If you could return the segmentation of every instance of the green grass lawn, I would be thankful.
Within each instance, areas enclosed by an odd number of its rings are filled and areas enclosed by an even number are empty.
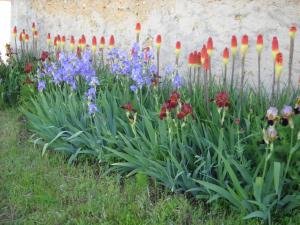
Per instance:
[[[186,224],[235,224],[261,224],[254,221],[247,223],[243,221],[241,216],[234,213],[225,214],[228,210],[219,205],[207,206],[202,203],[193,203],[182,195],[173,195],[164,191],[157,197],[153,196],[153,188],[149,192],[148,182],[144,182],[142,176],[127,179],[121,189],[118,177],[111,175],[103,175],[101,168],[97,163],[80,162],[76,165],[68,165],[64,156],[57,153],[48,153],[42,157],[41,151],[28,142],[29,136],[23,127],[19,114],[14,110],[0,111],[0,224],[120,224],[124,225],[145,224],[165,225]],[[286,218],[278,224],[296,224],[300,219],[300,215]]]

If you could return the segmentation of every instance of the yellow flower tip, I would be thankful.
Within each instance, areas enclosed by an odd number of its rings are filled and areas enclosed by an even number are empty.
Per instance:
[[[213,53],[213,50],[211,49],[207,49],[207,54],[211,57]]]
[[[237,47],[232,47],[231,50],[233,56],[235,56],[237,52]]]
[[[279,52],[277,49],[276,51],[272,51],[272,56],[275,61],[276,56]]]
[[[246,52],[247,54],[248,49],[248,45],[246,45],[242,44],[241,47],[241,55],[244,56],[245,56]]]
[[[225,66],[226,65],[229,63],[229,59],[227,58],[223,58],[223,62]]]
[[[278,78],[282,73],[283,67],[281,64],[276,64],[275,67],[275,73]]]
[[[256,45],[256,49],[259,55],[260,54],[261,54],[263,47],[263,45],[262,44],[258,44]]]

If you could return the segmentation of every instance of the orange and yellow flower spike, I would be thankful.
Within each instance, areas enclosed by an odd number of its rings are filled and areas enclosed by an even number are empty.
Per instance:
[[[162,40],[162,38],[160,34],[158,36],[157,34],[156,41],[156,45],[157,49],[160,49]]]
[[[247,35],[243,35],[242,40],[241,48],[241,52],[242,56],[245,56],[246,52],[247,53],[249,45],[248,44],[248,37]]]
[[[71,51],[74,51],[75,47],[75,39],[73,35],[71,35],[70,40],[70,47]]]
[[[47,45],[49,46],[51,43],[51,34],[49,32],[47,35]]]
[[[111,35],[109,41],[109,47],[110,49],[114,48],[115,44],[115,40],[114,35]]]
[[[276,57],[276,56],[279,51],[279,45],[277,37],[275,37],[277,36],[273,37],[272,42],[272,54],[274,61]]]
[[[32,24],[32,34],[33,32],[33,35],[36,30],[36,26],[34,21]]]
[[[232,56],[235,57],[237,52],[237,39],[235,35],[233,35],[231,41],[231,48]]]
[[[223,61],[224,65],[227,65],[229,62],[229,49],[226,47],[223,52]]]
[[[14,26],[12,31],[12,35],[15,39],[17,35],[17,28],[18,27]]]
[[[213,52],[213,41],[211,37],[209,37],[207,43],[207,52],[210,57],[211,57],[211,56]]]
[[[181,43],[182,42],[178,41],[176,43],[176,50],[175,48],[176,57],[179,57],[181,49]]]
[[[93,36],[92,41],[92,50],[95,54],[97,47],[97,41],[96,36]]]
[[[29,35],[27,34],[25,34],[25,43],[28,43],[29,41]]]
[[[296,34],[297,30],[296,25],[295,27],[294,25],[290,27],[289,32],[289,37],[293,39],[295,39]]]
[[[61,46],[64,47],[65,46],[66,38],[65,36],[62,36],[61,41]]]
[[[279,78],[282,73],[283,67],[283,56],[281,52],[279,52],[276,54],[275,61],[275,72],[277,79]]]
[[[257,36],[256,49],[259,55],[260,54],[261,54],[263,47],[263,36],[260,34]]]

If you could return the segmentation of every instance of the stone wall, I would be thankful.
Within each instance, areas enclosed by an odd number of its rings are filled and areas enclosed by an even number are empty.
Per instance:
[[[20,28],[31,29],[31,22],[36,20],[41,36],[42,48],[46,43],[46,33],[70,35],[77,37],[84,33],[90,41],[92,35],[97,35],[98,39],[103,34],[108,38],[110,34],[115,34],[117,46],[127,48],[134,42],[135,37],[134,28],[136,21],[140,21],[142,25],[141,40],[144,46],[152,44],[156,34],[161,33],[163,38],[162,51],[162,64],[174,63],[174,51],[176,39],[182,41],[181,72],[187,71],[187,54],[195,49],[199,50],[209,35],[213,37],[215,47],[213,71],[217,76],[221,76],[222,66],[221,54],[225,46],[230,47],[231,34],[235,34],[239,39],[244,34],[248,34],[250,47],[246,62],[247,77],[250,83],[256,82],[257,56],[255,47],[257,33],[264,34],[265,44],[262,59],[262,76],[265,83],[269,86],[272,74],[271,40],[274,35],[278,36],[281,50],[284,56],[284,67],[283,80],[287,79],[287,69],[289,42],[288,29],[291,24],[296,24],[300,29],[300,0],[142,0],[32,0],[12,0],[12,25],[16,25]],[[300,74],[300,31],[295,39],[295,51],[293,76],[296,83]]]

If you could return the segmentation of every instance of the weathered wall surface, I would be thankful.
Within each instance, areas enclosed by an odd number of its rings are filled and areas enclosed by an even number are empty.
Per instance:
[[[90,40],[92,35],[99,37],[103,34],[108,38],[110,34],[115,34],[117,47],[129,47],[134,41],[135,37],[134,28],[136,21],[140,21],[142,25],[141,39],[144,46],[154,43],[153,40],[158,33],[162,34],[163,39],[162,50],[163,64],[174,63],[174,48],[176,40],[182,41],[181,72],[187,71],[186,61],[188,52],[200,49],[209,36],[213,37],[215,48],[213,69],[217,76],[221,76],[222,66],[221,54],[225,46],[230,47],[231,34],[235,34],[239,39],[244,34],[248,34],[250,47],[247,59],[247,77],[250,82],[256,82],[257,58],[255,46],[257,33],[264,34],[265,44],[262,60],[262,75],[266,85],[270,84],[272,73],[271,40],[274,35],[278,36],[280,48],[284,55],[284,72],[282,78],[286,81],[289,43],[288,29],[291,24],[295,24],[300,29],[300,0],[142,0],[43,0],[12,0],[12,25],[31,29],[31,22],[36,21],[41,35],[41,39],[45,47],[46,33],[72,35],[78,37],[84,32]],[[300,73],[300,31],[296,38],[293,76],[296,82]]]

